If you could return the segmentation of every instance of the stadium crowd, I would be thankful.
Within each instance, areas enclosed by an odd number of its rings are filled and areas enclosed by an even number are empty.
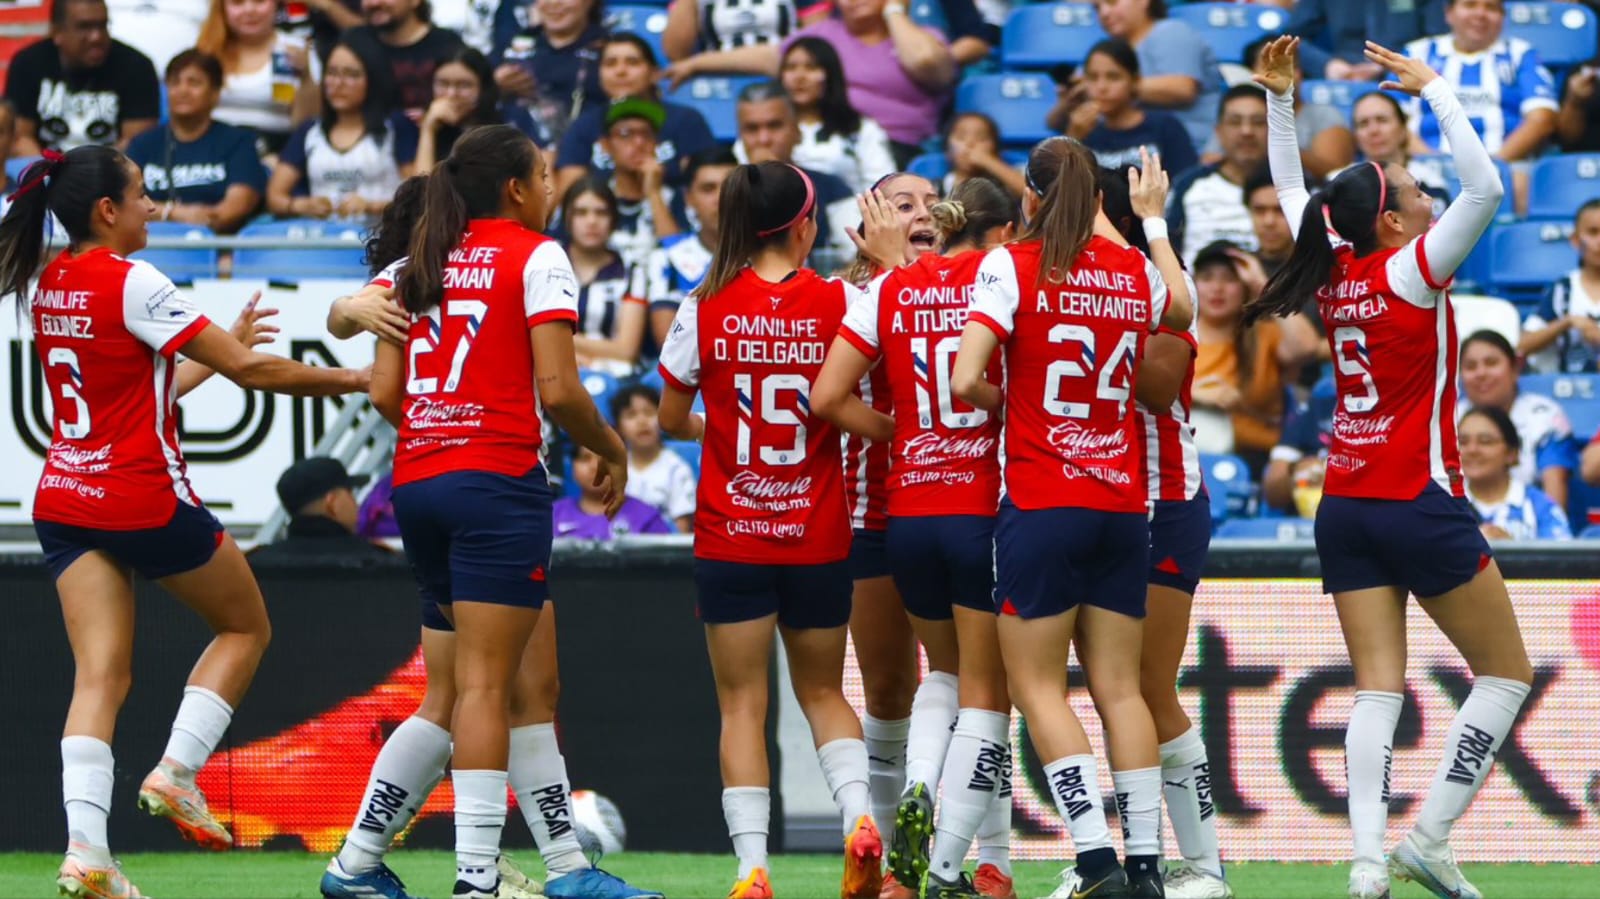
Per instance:
[[[709,265],[721,182],[739,162],[790,161],[811,175],[820,211],[815,265],[832,272],[852,258],[857,195],[902,169],[927,180],[931,195],[985,177],[1017,197],[1025,190],[1017,152],[1050,133],[1075,136],[1107,167],[1126,167],[1148,148],[1173,172],[1172,236],[1198,287],[1194,422],[1220,535],[1269,535],[1275,519],[1310,518],[1318,498],[1333,401],[1330,348],[1315,312],[1242,327],[1242,309],[1289,256],[1294,244],[1266,167],[1267,101],[1247,72],[1268,35],[1301,34],[1306,77],[1295,120],[1306,174],[1324,179],[1363,159],[1402,163],[1441,204],[1460,188],[1427,105],[1377,90],[1378,71],[1360,52],[1366,38],[1405,49],[1449,80],[1509,186],[1500,224],[1458,276],[1459,310],[1462,468],[1485,534],[1496,539],[1571,539],[1600,514],[1600,155],[1600,62],[1595,11],[1582,3],[1451,0],[1173,4],[1158,0],[1025,4],[1001,0],[680,0],[665,6],[581,0],[188,0],[151,4],[112,0],[54,0],[47,37],[15,49],[7,67],[0,139],[9,195],[23,166],[46,149],[115,144],[140,166],[162,219],[220,235],[248,234],[266,219],[373,221],[408,175],[431,168],[474,125],[508,122],[553,153],[558,233],[580,282],[578,354],[590,389],[628,442],[630,505],[608,525],[600,497],[581,488],[596,460],[556,440],[568,496],[556,509],[557,536],[591,538],[692,531],[699,446],[666,440],[655,425],[661,380],[654,364],[678,306]],[[382,478],[356,518],[364,536],[394,535]],[[900,202],[913,230],[929,227],[928,200],[908,192]]]

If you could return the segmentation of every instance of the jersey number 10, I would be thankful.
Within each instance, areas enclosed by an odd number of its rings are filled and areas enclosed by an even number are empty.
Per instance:
[[[937,397],[939,423],[947,429],[969,429],[982,426],[988,419],[988,412],[980,409],[955,410],[950,384],[953,362],[960,346],[960,335],[946,335],[935,342],[930,360],[927,336],[911,338],[910,347],[913,359],[919,426],[924,429],[931,429],[933,397]]]

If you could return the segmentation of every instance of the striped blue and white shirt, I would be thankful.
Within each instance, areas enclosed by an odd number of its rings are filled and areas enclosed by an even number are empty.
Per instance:
[[[1506,496],[1498,503],[1490,503],[1479,500],[1472,492],[1470,481],[1466,486],[1468,497],[1482,522],[1500,527],[1515,540],[1571,540],[1573,535],[1565,512],[1537,487],[1527,487],[1513,480]]]
[[[1424,61],[1452,86],[1467,116],[1490,153],[1498,153],[1507,136],[1514,132],[1529,113],[1541,109],[1559,111],[1552,74],[1540,63],[1537,51],[1524,39],[1502,37],[1489,48],[1477,53],[1463,53],[1456,50],[1452,35],[1446,34],[1412,41],[1404,48],[1407,55]],[[1449,152],[1441,133],[1438,120],[1428,106],[1414,97],[1409,106],[1410,128],[1443,154]]]

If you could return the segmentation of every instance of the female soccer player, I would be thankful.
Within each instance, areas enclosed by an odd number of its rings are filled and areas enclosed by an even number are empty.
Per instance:
[[[458,899],[494,897],[499,889],[499,839],[505,816],[513,679],[527,650],[547,594],[552,499],[540,455],[541,409],[602,458],[601,475],[612,509],[621,502],[627,460],[619,437],[604,424],[578,377],[572,340],[577,284],[561,248],[534,230],[546,225],[551,190],[544,158],[525,135],[509,125],[475,128],[459,140],[449,158],[431,173],[408,258],[395,289],[412,320],[405,348],[380,341],[374,362],[372,401],[398,429],[393,500],[406,551],[423,593],[456,629],[452,728]]]
[[[30,296],[30,316],[53,407],[54,434],[32,508],[36,531],[60,599],[77,672],[61,745],[69,846],[56,883],[66,896],[106,899],[139,896],[111,857],[106,832],[113,782],[112,735],[132,677],[134,572],[160,584],[197,612],[216,635],[191,672],[164,756],[140,787],[139,804],[152,814],[171,819],[185,837],[213,850],[229,848],[232,836],[210,813],[194,779],[230,722],[270,639],[270,626],[259,588],[239,548],[191,491],[177,433],[176,400],[216,371],[243,387],[311,397],[358,392],[367,385],[364,371],[310,367],[250,350],[256,317],[253,300],[235,337],[210,323],[154,266],[125,258],[146,246],[148,222],[157,214],[137,166],[112,147],[86,146],[61,154],[51,151],[28,168],[0,229],[0,295]],[[51,213],[68,235],[69,247],[45,262],[44,234]],[[173,365],[179,351],[191,361]]]
[[[868,760],[860,723],[841,692],[846,625],[851,616],[850,523],[844,495],[839,432],[811,410],[810,395],[830,339],[859,290],[802,268],[817,234],[815,189],[806,174],[787,164],[768,162],[737,167],[721,188],[718,246],[706,277],[681,307],[662,353],[660,368],[666,384],[658,416],[665,431],[677,438],[706,443],[696,512],[695,579],[722,716],[720,752],[725,817],[740,865],[729,899],[771,899],[766,849],[770,815],[769,777],[764,734],[773,630],[782,635],[796,697],[813,731],[822,771],[843,818],[846,855],[841,895],[849,899],[876,899],[881,885],[882,841],[869,813]],[[706,417],[691,412],[694,395],[706,391]]]
[[[1016,205],[998,184],[973,178],[931,209],[945,255],[928,253],[876,280],[863,300],[850,308],[817,382],[812,408],[846,431],[891,446],[886,549],[891,574],[931,668],[916,696],[922,700],[933,684],[958,697],[959,708],[920,702],[913,707],[907,748],[906,789],[896,816],[889,868],[899,885],[915,892],[929,866],[929,839],[933,834],[932,802],[943,775],[944,793],[926,897],[1013,896],[1008,857],[980,857],[977,886],[962,873],[962,863],[975,835],[988,818],[1009,830],[1009,700],[996,637],[992,587],[992,535],[999,494],[998,419],[953,400],[949,375],[979,265],[987,249],[1012,237]],[[853,389],[876,363],[890,386],[892,418],[869,407]],[[872,215],[898,230],[892,209]]]
[[[1269,95],[1269,161],[1285,214],[1297,233],[1294,254],[1247,309],[1246,320],[1294,312],[1315,294],[1331,340],[1338,398],[1322,499],[1314,528],[1326,592],[1332,593],[1356,676],[1357,693],[1346,735],[1346,767],[1355,859],[1348,883],[1352,899],[1388,896],[1390,875],[1419,882],[1439,897],[1481,897],[1457,867],[1447,840],[1452,826],[1475,797],[1530,688],[1532,672],[1503,580],[1463,493],[1455,426],[1457,344],[1447,284],[1496,214],[1503,190],[1494,165],[1449,85],[1423,63],[1368,42],[1366,57],[1396,74],[1381,87],[1421,97],[1431,107],[1450,146],[1463,189],[1434,224],[1431,199],[1402,166],[1370,163],[1349,168],[1315,193],[1307,194],[1295,145],[1293,103],[1296,39],[1280,37],[1264,51],[1256,78]],[[1384,862],[1389,767],[1405,684],[1406,600],[1411,592],[1474,671],[1474,686],[1448,731],[1445,752],[1412,831]]]
[[[1186,330],[1193,310],[1187,289],[1176,269],[1169,278],[1139,252],[1096,232],[1099,201],[1093,156],[1080,142],[1055,137],[1034,147],[1027,169],[1030,193],[1023,199],[1028,228],[1019,241],[991,251],[979,267],[973,301],[951,376],[957,397],[993,413],[1003,407],[1003,494],[995,529],[996,600],[1001,614],[997,629],[1012,698],[1025,716],[1057,805],[1077,850],[1075,896],[1160,896],[1159,848],[1160,768],[1154,724],[1139,691],[1140,650],[1150,547],[1138,422],[1133,413],[1138,363],[1148,336],[1162,326]],[[1117,864],[1101,805],[1096,763],[1081,725],[1066,701],[1061,675],[1074,637],[1102,721],[1126,833],[1127,871]],[[1137,211],[1158,213],[1167,189],[1160,167],[1147,162],[1144,175],[1129,173]],[[1160,214],[1150,214],[1142,224],[1158,257],[1175,263]],[[995,350],[1004,344],[1004,389],[985,377]]]

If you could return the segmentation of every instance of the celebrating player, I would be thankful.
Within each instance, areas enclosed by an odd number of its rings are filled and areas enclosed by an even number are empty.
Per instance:
[[[231,835],[210,813],[195,780],[248,688],[271,635],[261,592],[239,548],[192,492],[178,439],[175,401],[216,371],[243,387],[310,397],[359,392],[366,386],[366,372],[307,366],[248,348],[260,341],[254,299],[231,335],[212,324],[154,266],[125,257],[143,248],[156,207],[147,196],[140,169],[112,147],[86,146],[61,154],[51,151],[28,168],[0,229],[0,295],[26,296],[53,411],[54,432],[32,508],[37,535],[56,584],[74,657],[75,681],[61,745],[69,846],[56,883],[66,896],[123,899],[140,895],[111,858],[106,830],[113,783],[112,733],[132,677],[134,573],[158,583],[198,613],[216,635],[190,674],[164,756],[140,787],[140,807],[172,821],[184,836],[211,850],[231,847]],[[52,213],[71,243],[46,264],[44,234]],[[190,360],[175,365],[179,351]]]
[[[1314,529],[1325,591],[1332,593],[1356,677],[1357,692],[1346,735],[1346,767],[1355,859],[1348,883],[1352,899],[1387,897],[1390,875],[1418,882],[1441,898],[1481,897],[1454,862],[1448,833],[1475,796],[1531,687],[1532,671],[1503,579],[1463,492],[1455,427],[1457,340],[1447,285],[1496,214],[1503,192],[1496,168],[1449,85],[1423,63],[1368,42],[1366,57],[1396,75],[1381,86],[1423,98],[1437,117],[1456,163],[1462,192],[1432,224],[1432,200],[1403,167],[1375,163],[1351,167],[1314,194],[1306,192],[1294,136],[1295,38],[1280,38],[1263,50],[1256,79],[1269,93],[1269,160],[1284,212],[1298,234],[1292,257],[1246,310],[1246,321],[1296,312],[1315,294],[1335,361],[1337,397],[1326,477]],[[1389,770],[1405,685],[1407,596],[1409,592],[1463,655],[1476,680],[1447,734],[1445,752],[1412,831],[1384,862]]]
[[[983,410],[997,412],[1003,404],[1003,494],[995,529],[996,598],[1001,614],[997,628],[1011,695],[1025,717],[1055,800],[1078,852],[1072,896],[1160,896],[1159,848],[1160,768],[1154,724],[1140,693],[1140,649],[1150,547],[1138,422],[1133,414],[1138,362],[1148,335],[1161,326],[1186,330],[1193,309],[1181,276],[1165,279],[1150,259],[1100,233],[1095,161],[1087,149],[1072,139],[1052,138],[1033,148],[1023,209],[1029,227],[1018,242],[990,251],[979,267],[974,297],[952,376],[956,396]],[[1117,864],[1100,798],[1096,762],[1083,729],[1066,701],[1062,677],[1073,637],[1103,724],[1126,838],[1127,870]],[[1159,209],[1166,192],[1166,174],[1150,163],[1142,177],[1130,172],[1130,188],[1139,209]],[[1164,220],[1152,215],[1142,223],[1153,247],[1169,251]],[[1004,344],[1004,389],[985,377],[995,350]]]
[[[510,126],[489,126],[469,131],[428,178],[423,211],[395,290],[412,319],[405,348],[380,341],[373,367],[372,401],[398,429],[393,498],[396,516],[420,589],[456,629],[452,729],[457,868],[456,899],[488,899],[499,892],[499,841],[505,818],[512,687],[547,595],[552,498],[540,456],[541,409],[603,458],[597,482],[605,486],[611,512],[621,503],[627,462],[620,438],[606,426],[579,380],[572,341],[577,283],[559,246],[538,233],[551,207],[548,169],[542,155],[526,137]]]
[[[845,430],[892,447],[888,491],[887,556],[894,582],[930,664],[911,714],[904,793],[895,818],[888,868],[902,888],[916,892],[929,865],[929,838],[933,833],[932,799],[943,774],[944,796],[934,848],[932,878],[922,896],[1014,896],[1007,853],[981,855],[976,885],[961,872],[963,861],[979,829],[1010,829],[1009,699],[996,637],[992,585],[992,537],[999,492],[998,419],[952,399],[949,374],[983,252],[1013,236],[1016,204],[996,183],[972,178],[931,210],[946,255],[928,253],[874,281],[864,299],[851,307],[816,385],[813,409]],[[890,385],[893,418],[876,411],[853,391],[875,362]],[[866,201],[868,230],[880,222],[898,233],[893,210],[874,197]],[[959,705],[927,702],[931,684],[958,696]]]
[[[773,628],[783,637],[796,698],[811,727],[825,779],[843,818],[846,854],[841,895],[849,899],[876,899],[881,885],[882,841],[869,813],[868,760],[860,722],[842,694],[845,628],[851,614],[850,523],[844,495],[839,432],[811,410],[810,393],[831,339],[857,289],[802,268],[817,234],[815,188],[801,170],[778,162],[741,166],[727,177],[720,196],[718,241],[710,271],[681,307],[662,352],[660,369],[666,383],[659,414],[663,429],[679,439],[702,440],[706,445],[696,513],[695,580],[722,717],[720,748],[724,813],[740,866],[729,899],[771,899],[766,850],[770,816],[769,770],[764,737]],[[706,392],[706,416],[690,411],[695,394]]]

